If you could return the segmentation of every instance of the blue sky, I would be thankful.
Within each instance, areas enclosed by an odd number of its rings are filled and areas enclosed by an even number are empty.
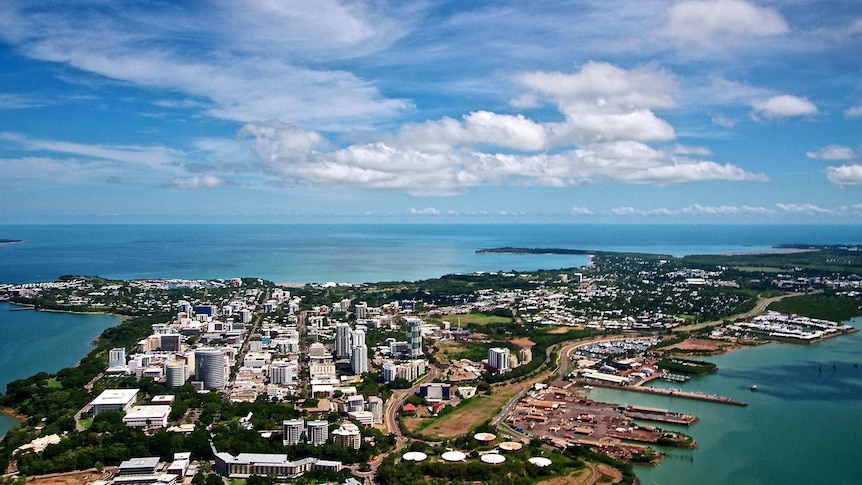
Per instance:
[[[335,0],[155,2],[11,0],[0,12],[0,223],[168,221],[547,222],[862,223],[862,5],[857,0],[754,2],[742,0],[521,2],[339,2]]]

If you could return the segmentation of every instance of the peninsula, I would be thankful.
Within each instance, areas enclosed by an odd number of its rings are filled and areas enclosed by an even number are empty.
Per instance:
[[[107,312],[128,316],[119,326],[106,330],[77,367],[10,382],[0,404],[25,418],[0,444],[0,466],[8,473],[30,477],[95,468],[118,484],[135,463],[145,463],[155,481],[169,483],[171,473],[198,474],[197,483],[225,478],[306,483],[371,478],[381,484],[474,480],[532,485],[553,478],[590,483],[634,483],[633,463],[660,463],[663,453],[653,446],[696,447],[697,428],[684,434],[633,422],[644,417],[657,422],[693,424],[698,418],[681,410],[635,409],[591,401],[584,391],[593,385],[672,394],[677,398],[745,405],[739,401],[700,392],[688,376],[722,371],[691,356],[774,340],[810,343],[856,330],[836,322],[860,314],[859,252],[851,248],[819,248],[805,253],[684,257],[551,249],[593,255],[594,266],[526,272],[500,272],[448,275],[424,281],[283,286],[255,278],[203,280],[113,280],[71,274],[53,282],[0,286],[0,296],[39,309]],[[686,389],[661,391],[649,384],[661,378]]]

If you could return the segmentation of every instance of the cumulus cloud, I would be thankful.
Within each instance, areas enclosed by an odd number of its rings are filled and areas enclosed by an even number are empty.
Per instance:
[[[168,185],[173,188],[182,189],[208,189],[222,187],[226,182],[222,179],[214,175],[209,174],[207,175],[184,177],[178,177],[171,180]]]
[[[813,151],[806,152],[807,158],[826,160],[842,160],[844,161],[856,158],[856,154],[852,148],[840,145],[829,145]]]
[[[529,89],[528,99],[533,100],[546,100],[555,104],[561,113],[565,115],[567,121],[549,127],[551,136],[560,144],[567,142],[583,143],[619,140],[662,141],[673,139],[675,135],[673,127],[655,115],[653,110],[675,107],[673,93],[677,88],[677,82],[673,75],[652,65],[627,70],[608,63],[589,62],[573,73],[551,72],[523,72],[515,75],[515,81]]]
[[[332,186],[404,191],[416,195],[451,195],[465,192],[473,187],[487,185],[574,186],[602,183],[625,183],[665,185],[711,180],[762,181],[767,179],[764,175],[749,172],[730,164],[722,165],[708,160],[694,160],[659,150],[637,141],[620,141],[589,144],[561,152],[513,153],[492,150],[482,151],[467,146],[464,123],[445,121],[405,129],[403,136],[395,136],[388,140],[351,145],[343,148],[329,148],[318,133],[309,133],[295,126],[276,123],[250,125],[243,129],[245,136],[251,139],[251,147],[258,155],[263,169],[289,183],[308,183]],[[417,138],[416,130],[441,132],[433,147]],[[479,140],[490,143],[491,138],[484,132],[477,135]],[[508,141],[498,141],[504,148],[512,148]],[[516,119],[516,124],[532,125],[524,120]]]
[[[862,165],[858,164],[851,165],[847,165],[834,167],[827,167],[826,172],[827,178],[833,183],[840,186],[855,185],[862,185]]]
[[[790,95],[778,95],[769,98],[756,101],[752,103],[752,107],[755,113],[770,119],[809,116],[816,114],[818,110],[816,106],[806,98],[802,98]]]
[[[570,211],[571,214],[576,215],[593,215],[593,211],[586,207],[572,207]]]
[[[776,36],[788,33],[791,29],[781,14],[775,8],[761,7],[753,3],[741,0],[699,0],[675,3],[669,10],[667,23],[663,32],[677,44],[694,44],[702,46],[719,43],[736,42],[747,39]]]
[[[851,107],[845,110],[844,112],[845,116],[849,118],[853,118],[862,117],[862,105],[858,105],[858,106]]]

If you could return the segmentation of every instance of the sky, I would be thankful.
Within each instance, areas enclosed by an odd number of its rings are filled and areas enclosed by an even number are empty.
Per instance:
[[[862,224],[862,4],[857,0],[741,0],[428,1],[249,0],[196,2],[87,0],[68,1],[6,0],[0,8],[0,223],[127,222],[458,222]]]

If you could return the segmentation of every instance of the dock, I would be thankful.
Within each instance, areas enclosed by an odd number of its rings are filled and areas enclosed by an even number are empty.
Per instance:
[[[602,387],[634,392],[662,395],[709,402],[739,406],[747,406],[747,403],[735,400],[729,397],[692,391],[684,391],[677,389],[671,389],[637,386],[620,386],[603,383],[599,381],[592,381],[591,385]]]
[[[665,423],[677,424],[689,426],[697,422],[698,418],[694,415],[671,412],[665,409],[652,408],[641,406],[629,406],[622,412],[627,416],[631,418],[651,421]]]

